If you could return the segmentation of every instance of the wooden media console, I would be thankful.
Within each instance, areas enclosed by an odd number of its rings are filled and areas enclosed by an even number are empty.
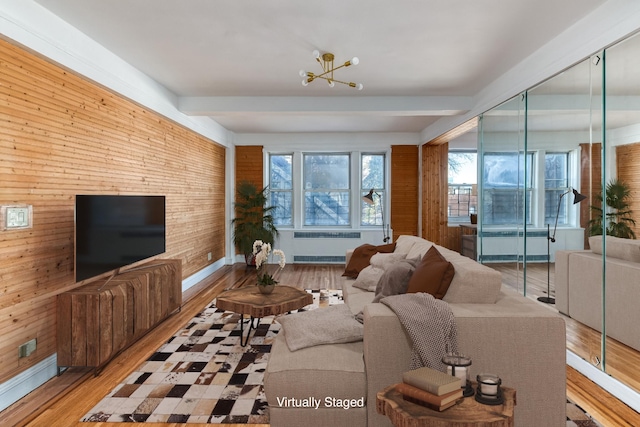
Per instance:
[[[108,279],[97,280],[70,291],[60,294],[57,301],[57,362],[58,368],[79,366],[100,368],[166,318],[172,313],[180,308],[182,300],[182,267],[181,260],[154,260]]]

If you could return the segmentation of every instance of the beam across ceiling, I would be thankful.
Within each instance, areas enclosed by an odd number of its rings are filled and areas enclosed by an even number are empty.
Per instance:
[[[341,96],[302,97],[296,96],[287,97],[269,96],[248,97],[243,96],[221,97],[178,97],[178,109],[185,114],[193,116],[214,116],[238,114],[301,113],[331,114],[342,113],[356,114],[404,116],[447,116],[460,114],[469,111],[472,107],[473,97],[453,96],[359,96],[355,97]]]

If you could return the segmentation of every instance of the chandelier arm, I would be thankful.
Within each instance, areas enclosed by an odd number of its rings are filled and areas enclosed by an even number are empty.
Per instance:
[[[331,78],[325,77],[321,75],[315,75],[314,78],[320,78],[325,80],[339,83],[347,85],[353,87],[355,87],[356,83],[352,82],[348,82],[337,80]]]

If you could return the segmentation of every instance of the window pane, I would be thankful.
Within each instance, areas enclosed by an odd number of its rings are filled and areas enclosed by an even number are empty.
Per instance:
[[[377,189],[383,189],[385,180],[384,171],[384,164],[385,156],[382,154],[366,154],[362,156],[362,173],[361,175],[362,189],[367,191],[372,188]]]
[[[350,158],[348,154],[305,154],[303,166],[304,186],[304,225],[327,226],[350,225],[350,213],[349,209],[350,203]]]
[[[473,152],[449,152],[448,157],[448,221],[453,223],[470,222],[470,214],[477,213],[477,153]]]
[[[292,162],[293,156],[289,154],[285,155],[270,155],[270,165],[269,174],[270,180],[269,184],[270,190],[270,204],[277,207],[272,212],[274,219],[274,224],[280,226],[293,225],[292,210],[293,203],[292,190]]]
[[[361,200],[361,226],[381,226],[383,223],[383,211],[382,211],[384,204],[384,193],[377,191],[375,192],[378,194],[374,194],[373,198],[375,203],[371,205]],[[386,220],[385,223],[389,223]]]
[[[477,184],[477,153],[473,152],[449,152],[448,157],[448,182],[451,184]]]
[[[558,206],[561,195],[565,193],[568,189],[568,153],[547,153],[545,156],[545,224],[549,224],[552,226],[555,224],[556,214],[558,215],[558,225],[568,225],[568,219],[569,198],[565,196],[562,200],[559,211]]]
[[[313,192],[305,192],[305,225],[324,226],[349,225],[349,191],[339,192]]]
[[[272,212],[274,219],[274,225],[292,225],[292,192],[288,191],[272,191],[270,194],[270,205],[277,207]]]
[[[484,190],[483,211],[483,223],[489,225],[521,225],[524,216],[527,224],[531,223],[530,209],[528,209],[525,216],[524,208],[525,204],[523,197],[524,189],[517,189],[488,189]],[[531,207],[531,191],[526,191],[527,206]]]
[[[483,217],[483,223],[489,225],[515,225],[522,224],[523,217],[527,225],[531,223],[531,191],[533,159],[533,153],[527,153],[526,157],[520,153],[486,153],[483,158],[484,164],[484,184],[482,213]],[[525,181],[525,158],[526,164],[527,176]]]
[[[363,154],[361,157],[361,188],[363,192],[362,197],[371,189],[375,190],[373,206],[361,201],[361,215],[360,224],[363,226],[381,226],[383,222],[382,214],[382,210],[384,206],[385,180],[385,154]]]
[[[315,155],[306,154],[304,157],[304,179],[305,191],[322,189],[325,190],[349,189],[349,155]]]
[[[292,190],[292,155],[270,155],[270,191],[279,190]]]
[[[525,168],[523,156],[518,153],[486,153],[484,156],[484,188],[514,188],[519,186],[529,188],[531,187],[531,173],[528,174],[527,182],[525,184]],[[527,167],[528,171],[532,171],[533,159],[533,154],[528,153],[526,157],[528,162]]]

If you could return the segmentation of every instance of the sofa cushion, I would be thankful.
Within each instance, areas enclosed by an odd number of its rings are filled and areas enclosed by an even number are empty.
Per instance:
[[[640,262],[640,240],[621,238],[613,236],[606,236],[606,256],[634,262]],[[602,255],[602,235],[589,237],[589,244],[593,253]]]
[[[455,273],[454,265],[445,259],[436,248],[435,246],[431,246],[417,266],[408,284],[407,293],[426,292],[438,299],[442,299],[446,293],[450,285]]]
[[[372,292],[375,292],[377,285],[385,270],[389,266],[405,258],[406,254],[386,253],[375,253],[370,260],[370,265],[361,270],[353,284],[354,287]]]
[[[371,257],[378,252],[389,253],[393,252],[396,246],[395,242],[390,244],[378,245],[364,244],[354,249],[354,250],[345,269],[343,276],[355,278],[358,276],[359,272],[369,265]]]
[[[387,268],[379,281],[375,291],[375,296],[372,302],[375,303],[388,296],[397,295],[406,293],[409,282],[415,270],[418,259],[402,259],[387,267]]]
[[[291,314],[277,318],[277,322],[281,324],[284,331],[285,338],[290,351],[294,351],[309,347],[326,344],[345,343],[362,340],[363,334],[363,325],[357,321],[348,306],[343,303],[325,308]]]
[[[370,265],[361,270],[354,282],[353,286],[360,289],[372,292],[374,292],[379,281],[385,270],[382,268]]]
[[[279,407],[277,399],[284,397],[302,399],[313,397],[324,399],[330,390],[330,396],[343,399],[358,399],[366,396],[366,383],[362,341],[350,343],[327,345],[312,347],[293,352],[289,350],[283,334],[278,334],[273,345],[264,377],[264,386],[269,405],[273,407]],[[340,387],[335,386],[340,383]]]
[[[380,252],[373,255],[370,260],[370,265],[376,267],[384,269],[391,264],[405,258],[408,255],[401,253],[394,253],[396,252],[388,253],[384,253]]]

